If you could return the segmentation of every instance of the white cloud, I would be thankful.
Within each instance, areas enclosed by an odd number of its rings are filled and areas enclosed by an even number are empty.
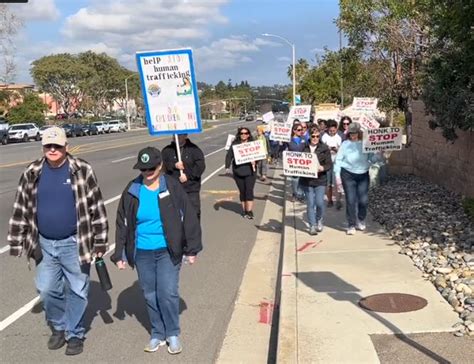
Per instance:
[[[277,60],[281,62],[291,62],[291,58],[289,57],[281,56],[283,57],[278,57]]]
[[[59,18],[60,12],[56,5],[54,0],[29,0],[28,4],[12,4],[12,8],[18,15],[22,19],[26,21],[53,21]]]

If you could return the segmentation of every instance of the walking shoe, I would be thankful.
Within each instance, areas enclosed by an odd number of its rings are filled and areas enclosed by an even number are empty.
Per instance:
[[[309,235],[317,235],[318,231],[317,233],[317,229],[316,226],[312,225],[314,226],[310,226],[309,231]]]
[[[65,354],[71,356],[81,354],[83,351],[83,340],[79,338],[75,337],[71,337],[67,342],[67,345],[66,349]]]
[[[244,210],[241,214],[242,217],[245,218],[247,217],[247,212],[245,211]]]
[[[252,211],[247,211],[247,214],[246,215],[247,219],[254,219],[254,215]]]
[[[262,182],[266,181],[267,177],[266,176],[262,176],[261,178],[260,176],[260,181],[262,181]]]
[[[349,227],[347,230],[347,235],[354,235],[356,231],[357,230],[353,227]]]
[[[323,230],[323,226],[322,219],[320,219],[317,223],[317,230],[318,232],[322,232]]]
[[[166,340],[161,340],[156,338],[152,338],[148,344],[144,349],[144,351],[150,353],[155,352],[160,348],[158,347],[166,345]]]
[[[182,352],[182,346],[180,340],[178,336],[171,336],[167,338],[168,346],[168,352],[171,354],[178,354]]]
[[[342,202],[340,201],[336,201],[336,209],[339,210],[342,208]]]
[[[64,346],[66,342],[65,338],[65,334],[64,330],[60,331],[58,330],[52,329],[52,334],[49,339],[47,345],[48,349],[51,350],[56,350]]]
[[[357,224],[357,229],[361,231],[365,231],[366,229],[366,225],[365,221],[359,221]]]
[[[334,206],[333,201],[328,201],[327,206],[329,208],[333,207]]]

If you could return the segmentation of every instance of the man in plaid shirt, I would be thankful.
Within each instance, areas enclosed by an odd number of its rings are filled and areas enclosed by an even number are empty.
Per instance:
[[[24,250],[28,259],[33,258],[37,264],[35,282],[43,303],[46,319],[52,330],[48,343],[48,349],[53,350],[61,348],[67,342],[66,355],[74,355],[82,353],[85,329],[82,323],[88,300],[90,263],[93,255],[102,256],[107,250],[108,225],[105,207],[95,174],[88,163],[67,153],[67,141],[64,129],[57,127],[51,127],[44,132],[42,143],[44,156],[29,165],[21,176],[13,207],[13,214],[10,220],[8,237],[11,255],[20,256]]]

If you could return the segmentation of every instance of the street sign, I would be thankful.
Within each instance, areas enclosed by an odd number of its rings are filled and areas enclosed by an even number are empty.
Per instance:
[[[300,105],[301,103],[301,95],[295,95],[295,103],[296,105]]]
[[[136,57],[147,117],[147,122],[150,135],[164,135],[175,134],[196,133],[202,131],[198,93],[193,63],[192,49],[182,49],[142,52],[137,52]]]

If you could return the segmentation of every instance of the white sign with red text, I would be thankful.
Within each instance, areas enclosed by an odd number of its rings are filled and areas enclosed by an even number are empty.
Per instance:
[[[290,142],[291,140],[291,132],[293,123],[292,122],[288,122],[282,123],[274,122],[271,124],[270,135],[270,140],[277,141],[286,142]]]
[[[314,153],[301,152],[289,151],[283,151],[283,167],[284,175],[289,176],[293,176],[313,178],[318,178],[318,173],[319,163],[317,155]]]
[[[385,151],[402,150],[402,140],[403,136],[402,129],[397,127],[386,127],[388,128],[371,129],[367,129],[363,131],[363,153],[371,153],[381,151]]]
[[[266,159],[267,157],[267,153],[263,140],[258,140],[249,142],[233,145],[234,158],[237,165],[259,160]]]
[[[287,121],[289,122],[291,121],[292,122],[296,119],[303,122],[308,122],[310,119],[311,105],[299,105],[295,106],[291,106]]]
[[[353,121],[356,121],[360,123],[362,128],[365,129],[376,129],[380,127],[380,123],[378,122],[373,118],[369,116],[363,114],[356,120],[353,119]]]
[[[352,105],[352,109],[354,110],[363,111],[375,111],[377,108],[378,100],[377,98],[373,98],[363,97],[365,98],[359,97],[354,97]]]

